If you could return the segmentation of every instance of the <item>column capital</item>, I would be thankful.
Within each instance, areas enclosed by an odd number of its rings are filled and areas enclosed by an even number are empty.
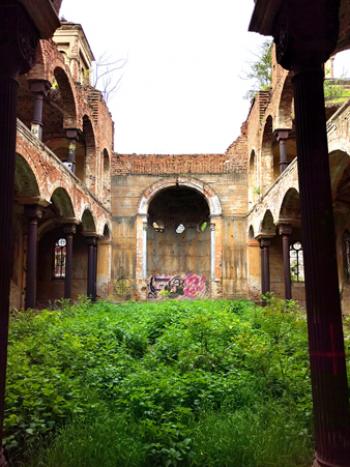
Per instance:
[[[255,237],[255,239],[259,241],[264,239],[269,240],[273,240],[271,239],[275,237],[275,233],[269,232],[259,232]]]
[[[256,237],[259,242],[260,246],[260,248],[264,248],[272,246],[271,245],[271,241],[272,237],[270,236],[259,236],[261,237]]]
[[[35,63],[36,49],[39,39],[39,34],[31,18],[19,2],[14,3],[9,0],[0,5],[0,28],[1,32],[0,43],[0,58],[1,64],[0,73],[0,77],[6,76],[14,78],[19,74],[28,72]]]
[[[90,245],[95,246],[97,245],[98,237],[96,235],[88,234],[84,234],[87,243],[90,247]]]
[[[30,219],[34,219],[38,220],[42,219],[43,215],[43,207],[38,205],[26,205],[24,208],[24,212],[26,216]]]
[[[51,84],[50,82],[46,80],[34,79],[29,79],[28,82],[29,90],[34,94],[40,94],[44,96],[48,94],[49,89],[51,88]]]
[[[279,235],[290,236],[292,233],[293,229],[291,224],[287,224],[283,223],[278,225],[278,231]]]
[[[281,129],[275,129],[274,132],[275,137],[277,142],[289,140],[288,139],[292,130],[290,129],[285,129],[279,128]]]
[[[82,131],[76,128],[66,128],[65,130],[65,134],[68,139],[70,139],[78,141],[80,137],[81,132]]]
[[[65,224],[63,228],[64,233],[68,235],[75,235],[77,230],[77,228],[76,224]]]
[[[326,62],[335,48],[338,36],[339,24],[339,0],[300,0],[291,0],[282,2],[272,31],[276,45],[276,50],[277,60],[284,68],[295,71],[306,68],[312,68]]]

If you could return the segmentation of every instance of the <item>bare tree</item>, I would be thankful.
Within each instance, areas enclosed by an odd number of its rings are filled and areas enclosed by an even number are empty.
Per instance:
[[[124,70],[128,60],[128,57],[115,59],[105,52],[97,60],[93,65],[92,76],[92,85],[101,91],[106,102],[107,102],[114,93],[118,90],[124,74]]]

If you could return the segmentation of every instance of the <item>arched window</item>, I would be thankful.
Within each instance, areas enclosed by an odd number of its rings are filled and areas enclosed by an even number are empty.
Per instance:
[[[291,278],[293,282],[304,282],[305,278],[304,277],[304,262],[302,245],[299,241],[291,244],[290,247],[290,264]]]
[[[344,268],[344,272],[345,280],[350,283],[350,233],[349,231],[345,231],[343,237],[343,254]]]
[[[66,268],[66,243],[67,243],[65,238],[60,238],[56,241],[54,251],[54,278],[58,279],[65,278]]]

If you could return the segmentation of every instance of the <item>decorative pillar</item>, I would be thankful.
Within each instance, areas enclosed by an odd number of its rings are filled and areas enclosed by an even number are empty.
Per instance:
[[[76,224],[69,224],[64,227],[64,231],[66,238],[67,243],[66,246],[66,267],[65,271],[64,292],[64,299],[72,299],[72,283],[73,261],[73,239],[76,232]]]
[[[37,284],[37,258],[38,236],[38,223],[43,214],[42,208],[38,206],[28,206],[24,209],[28,218],[27,251],[26,276],[25,303],[25,309],[31,308],[35,308],[36,304]]]
[[[142,273],[143,279],[147,279],[147,236],[148,224],[147,220],[143,222],[142,241]]]
[[[210,292],[211,298],[219,298],[222,294],[222,265],[223,243],[223,222],[221,214],[211,214],[210,219],[210,246],[211,244],[210,253]]]
[[[280,173],[281,173],[289,166],[288,157],[286,143],[288,139],[289,134],[289,130],[277,130],[275,134],[276,134],[276,139],[279,143],[279,147],[280,163],[279,161],[280,169]]]
[[[216,261],[215,234],[215,227],[216,229],[215,223],[210,223],[210,235],[211,247],[210,251],[211,257],[210,255],[211,263],[211,269],[210,267],[211,273],[211,280],[213,283],[216,279]]]
[[[249,297],[255,300],[260,296],[261,284],[260,258],[260,247],[259,242],[255,239],[254,234],[248,238],[247,245],[247,274],[249,289]]]
[[[147,230],[148,226],[147,221],[147,214],[138,214],[136,218],[136,266],[135,268],[136,288],[139,298],[147,298],[147,295],[145,293],[145,288],[147,277]]]
[[[350,465],[350,416],[348,394],[348,389],[336,255],[335,234],[333,213],[323,85],[324,81],[323,65],[335,48],[338,37],[339,15],[339,1],[318,0],[294,1],[283,2],[274,34],[277,45],[277,57],[280,64],[294,72],[293,78],[295,117],[303,244],[310,361],[314,416],[316,452],[316,463],[323,467],[345,467]]]
[[[0,256],[1,260],[0,277],[0,407],[0,466],[5,465],[2,449],[3,428],[6,370],[8,335],[9,307],[10,284],[11,278],[13,257],[12,242],[13,235],[12,224],[12,216],[14,192],[16,134],[16,102],[18,85],[16,80],[17,74],[27,72],[34,63],[35,51],[38,41],[39,35],[30,17],[19,3],[5,1],[0,4],[0,91],[0,146],[1,150],[0,165]]]
[[[79,139],[79,130],[75,129],[67,129],[66,132],[66,136],[69,141],[67,160],[67,161],[63,163],[65,164],[68,169],[73,173],[77,172],[76,171],[76,153],[77,143]]]
[[[33,117],[31,127],[31,131],[38,139],[42,140],[43,130],[43,112],[44,98],[47,94],[51,86],[49,82],[45,80],[29,80],[29,88],[34,98],[34,104]]]
[[[259,240],[261,252],[261,291],[262,295],[266,294],[266,293],[270,292],[270,271],[269,254],[269,250],[271,243],[270,237],[260,236]]]
[[[292,228],[291,225],[285,224],[280,224],[278,228],[279,230],[279,234],[282,238],[283,260],[284,277],[285,295],[285,299],[288,300],[292,299],[292,288],[290,266],[290,236],[292,232]]]
[[[106,297],[110,294],[111,290],[111,284],[112,262],[112,241],[109,235],[99,239],[98,244],[97,272],[97,281],[96,279],[97,290],[96,295],[102,297]]]
[[[94,249],[96,242],[96,237],[87,237],[88,251],[88,263],[87,284],[87,297],[91,299],[92,301],[94,298],[94,265],[95,253]]]
[[[293,79],[295,98],[296,125],[298,156],[298,164],[305,273],[306,297],[308,316],[310,359],[314,404],[315,430],[317,457],[322,465],[348,466],[350,457],[350,418],[341,309],[339,291],[333,214],[323,89],[323,67],[319,65],[298,70]]]
[[[94,301],[95,303],[97,296],[97,266],[98,246],[98,242],[96,237],[96,241],[94,246],[93,257],[93,284],[92,293],[93,291],[92,301]]]

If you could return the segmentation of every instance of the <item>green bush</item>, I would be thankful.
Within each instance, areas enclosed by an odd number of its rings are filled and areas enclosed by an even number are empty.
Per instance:
[[[102,302],[93,305],[84,300],[75,306],[65,305],[59,310],[14,314],[11,325],[7,396],[5,445],[13,465],[60,466],[106,466],[179,465],[256,467],[309,465],[311,457],[311,403],[305,318],[293,302],[287,304],[272,298],[264,309],[246,301],[163,301],[159,303],[126,303],[115,305]]]

